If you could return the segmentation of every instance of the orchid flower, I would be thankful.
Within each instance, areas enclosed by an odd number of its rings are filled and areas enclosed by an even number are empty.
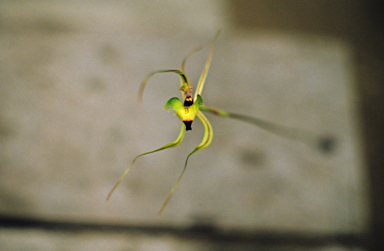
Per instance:
[[[281,136],[302,141],[311,145],[320,147],[325,151],[331,148],[333,144],[332,140],[319,138],[312,133],[294,128],[290,128],[256,118],[252,117],[228,112],[209,106],[204,105],[201,95],[210,65],[215,41],[221,32],[219,30],[211,43],[208,57],[202,73],[198,82],[194,97],[192,99],[192,90],[194,89],[190,84],[188,79],[184,71],[186,61],[190,55],[202,49],[200,48],[196,49],[189,54],[183,59],[180,70],[160,70],[152,72],[145,78],[141,84],[139,91],[139,103],[142,99],[144,89],[150,77],[159,73],[175,73],[179,75],[181,80],[181,86],[179,89],[182,95],[182,102],[176,96],[168,100],[163,107],[164,110],[173,109],[175,113],[183,122],[180,132],[176,140],[157,149],[152,151],[143,153],[135,157],[128,167],[108,194],[107,199],[108,201],[113,192],[129,171],[137,159],[142,156],[180,145],[184,137],[185,131],[192,130],[192,123],[197,115],[205,128],[203,139],[199,145],[187,156],[183,169],[175,184],[169,194],[158,213],[161,214],[169,201],[180,181],[186,169],[188,161],[191,155],[200,150],[205,148],[210,145],[213,137],[213,130],[211,124],[202,111],[206,111],[218,116],[225,118],[233,118],[256,125],[264,129]]]

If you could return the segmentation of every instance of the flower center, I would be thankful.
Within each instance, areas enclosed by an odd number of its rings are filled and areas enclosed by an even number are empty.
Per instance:
[[[184,101],[184,106],[187,107],[191,106],[193,103],[193,98],[190,96],[186,96],[185,100]]]

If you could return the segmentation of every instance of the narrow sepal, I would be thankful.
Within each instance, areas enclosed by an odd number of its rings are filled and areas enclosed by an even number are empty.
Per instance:
[[[213,52],[214,44],[221,31],[220,29],[216,34],[214,38],[211,42],[209,54],[205,65],[202,73],[199,79],[198,84],[196,89],[195,98],[196,100],[197,95],[201,94],[203,89],[208,72],[210,65],[212,57]]]
[[[202,105],[200,108],[200,110],[209,112],[221,117],[226,118],[231,118],[250,123],[270,132],[275,134],[289,139],[296,140],[303,142],[307,144],[311,147],[313,147],[324,152],[331,152],[335,145],[335,141],[333,137],[327,136],[321,136],[315,133],[311,132],[301,129],[284,126],[278,124],[254,117],[224,111],[213,107]]]
[[[109,200],[112,194],[117,187],[123,179],[127,174],[137,159],[142,156],[153,153],[170,148],[178,146],[182,141],[184,137],[185,133],[185,128],[184,123],[181,128],[180,132],[177,139],[175,141],[165,145],[155,150],[141,154],[135,157],[123,174],[116,183],[113,187],[109,193],[107,197],[107,200]]]
[[[209,121],[201,111],[200,110],[197,114],[198,117],[201,121],[205,129],[203,139],[201,143],[187,156],[184,167],[182,171],[171,191],[159,211],[159,214],[161,214],[168,203],[180,181],[186,169],[188,161],[190,156],[196,152],[210,145],[211,142],[213,137],[213,132],[212,127]]]

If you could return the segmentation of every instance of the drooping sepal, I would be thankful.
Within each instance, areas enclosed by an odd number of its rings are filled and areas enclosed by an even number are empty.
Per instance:
[[[201,111],[200,110],[197,114],[198,117],[201,121],[205,129],[203,139],[199,145],[187,156],[184,167],[174,186],[173,187],[165,201],[159,212],[161,214],[164,209],[168,203],[180,181],[186,169],[188,161],[191,155],[200,150],[208,146],[209,146],[212,141],[213,135],[213,130],[211,125],[209,121]]]
[[[116,183],[109,193],[107,197],[107,200],[109,200],[112,194],[117,187],[130,170],[133,165],[138,158],[142,156],[157,152],[163,150],[170,148],[172,148],[178,146],[182,141],[184,137],[185,133],[185,127],[186,126],[182,125],[180,132],[177,139],[175,141],[165,145],[155,150],[141,154],[136,156],[128,167],[123,174]]]

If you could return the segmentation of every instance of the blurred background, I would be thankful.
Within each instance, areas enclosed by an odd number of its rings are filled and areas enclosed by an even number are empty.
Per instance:
[[[380,0],[328,0],[302,1],[296,0],[140,1],[0,1],[0,250],[380,250],[384,234],[382,153],[383,147],[383,22]],[[186,157],[201,141],[204,131],[200,122],[196,121],[180,146],[139,158],[129,173],[107,203],[106,195],[135,156],[158,148],[176,139],[182,121],[161,109],[168,98],[180,97],[178,76],[174,74],[159,74],[150,79],[141,104],[137,99],[139,84],[150,71],[164,69],[179,69],[181,61],[193,48],[204,45],[204,49],[190,57],[185,70],[192,85],[196,85],[208,55],[210,41],[219,28],[222,32],[216,43],[211,66],[202,96],[205,104],[225,110],[268,120],[283,125],[310,131],[320,136],[320,140],[332,139],[332,144],[323,146],[309,145],[277,136],[250,124],[206,114],[214,129],[214,139],[209,147],[191,156],[186,173],[164,212],[158,216],[158,211],[181,172]]]

